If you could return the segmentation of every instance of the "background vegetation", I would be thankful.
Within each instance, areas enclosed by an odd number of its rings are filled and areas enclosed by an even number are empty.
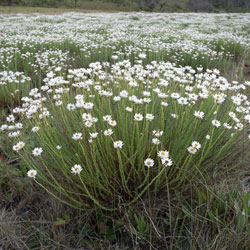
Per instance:
[[[180,1],[174,0],[0,0],[0,5],[10,5],[8,6],[17,5],[23,6],[42,7],[72,8],[87,9],[120,10],[128,11],[130,10],[139,11],[137,10],[148,11],[163,11],[170,12],[175,11],[179,12],[186,11],[196,11],[215,12],[219,11],[240,12],[244,11],[249,12],[250,8],[250,0],[178,0]]]

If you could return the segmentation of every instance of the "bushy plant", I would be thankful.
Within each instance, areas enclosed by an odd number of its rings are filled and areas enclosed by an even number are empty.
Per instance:
[[[134,67],[127,61],[120,61],[111,66],[107,63],[91,63],[89,68],[70,70],[64,80],[59,72],[50,72],[44,80],[41,94],[38,89],[32,89],[28,97],[22,97],[23,106],[13,109],[13,113],[7,117],[8,124],[2,125],[1,130],[7,130],[13,141],[13,149],[19,156],[29,169],[28,176],[32,178],[49,193],[68,205],[79,208],[90,208],[93,204],[107,210],[111,210],[130,205],[148,192],[152,192],[156,195],[165,192],[166,188],[181,190],[185,189],[186,184],[200,177],[208,168],[217,166],[217,164],[231,164],[235,167],[235,157],[241,153],[242,158],[247,154],[245,149],[249,139],[246,137],[245,128],[250,119],[248,98],[241,92],[248,88],[249,82],[242,84],[236,82],[230,83],[220,75],[218,70],[202,72],[202,68],[194,69],[190,67],[177,67],[170,63],[162,62],[153,62],[144,67],[142,63],[146,55],[141,54]]]

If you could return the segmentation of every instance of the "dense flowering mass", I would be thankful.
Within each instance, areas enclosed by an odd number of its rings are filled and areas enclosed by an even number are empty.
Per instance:
[[[244,25],[250,24],[249,14],[235,14],[231,18],[227,18],[228,14],[145,14],[140,13],[90,14],[65,13],[59,16],[28,15],[2,16],[0,26],[0,102],[9,100],[11,104],[6,120],[0,124],[0,134],[7,140],[14,154],[20,156],[27,171],[28,177],[40,179],[61,195],[66,197],[74,203],[89,197],[97,205],[99,195],[102,201],[109,201],[106,197],[128,197],[132,199],[134,194],[141,194],[154,183],[154,190],[159,184],[165,191],[168,181],[173,185],[197,177],[203,170],[234,157],[240,149],[238,140],[244,140],[244,147],[249,141],[248,128],[250,121],[249,81],[227,80],[216,66],[223,70],[222,60],[235,60],[237,48],[240,56],[242,48],[249,48],[250,37]],[[138,19],[135,23],[134,14]]]

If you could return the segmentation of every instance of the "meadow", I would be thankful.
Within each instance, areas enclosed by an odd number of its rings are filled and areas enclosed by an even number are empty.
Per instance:
[[[249,177],[250,115],[250,14],[144,13],[140,12],[122,13],[84,13],[69,12],[58,15],[28,14],[0,14],[0,247],[7,249],[192,249],[250,249],[250,181]]]

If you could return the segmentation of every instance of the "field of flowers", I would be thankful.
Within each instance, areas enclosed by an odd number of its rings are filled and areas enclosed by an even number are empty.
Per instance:
[[[0,244],[5,249],[223,249],[248,249],[250,230],[249,157],[250,135],[249,131],[250,115],[250,14],[198,14],[94,13],[88,14],[67,13],[59,15],[0,15]]]

